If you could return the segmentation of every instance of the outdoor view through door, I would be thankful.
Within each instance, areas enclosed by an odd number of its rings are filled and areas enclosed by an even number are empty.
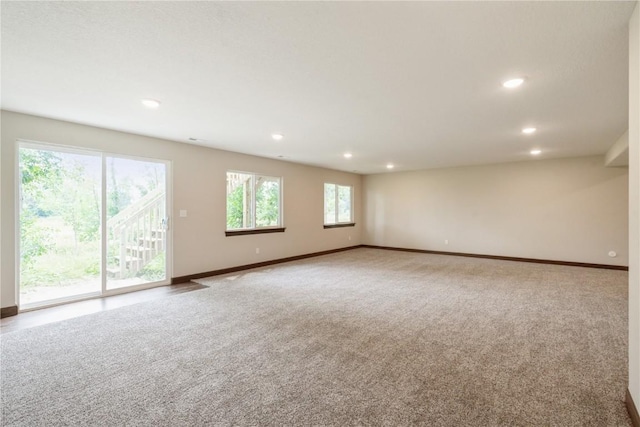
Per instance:
[[[19,234],[19,272],[20,304],[22,308],[64,300],[107,293],[115,289],[158,282],[163,284],[167,279],[167,166],[164,162],[125,158],[106,154],[51,146],[21,143],[19,150],[20,189]]]
[[[165,164],[109,157],[106,159],[107,219],[107,289],[116,288],[164,280],[166,276],[166,217]]]

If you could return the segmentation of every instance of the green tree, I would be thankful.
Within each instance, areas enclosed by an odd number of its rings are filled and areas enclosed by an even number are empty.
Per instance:
[[[87,176],[83,165],[76,163],[73,168],[66,169],[65,179],[67,191],[62,194],[61,201],[63,205],[59,209],[65,222],[73,228],[76,246],[81,242],[94,241],[99,239],[98,233],[100,224],[100,210],[97,183]]]
[[[247,174],[238,174],[233,181],[228,181],[228,189],[232,189],[227,193],[227,229],[238,229],[251,226],[260,227],[274,226],[279,224],[280,198],[280,180],[276,178],[249,175]],[[253,208],[255,208],[255,222],[253,219]],[[251,199],[254,194],[255,199]]]
[[[227,195],[227,229],[238,229],[243,227],[243,186],[237,186],[231,193]]]
[[[64,167],[61,165],[62,159],[53,152],[44,150],[28,149],[19,149],[19,163],[21,183],[21,187],[22,209],[31,210],[34,215],[43,216],[50,214],[50,210],[43,209],[42,203],[38,203],[44,199],[48,199],[59,194],[63,182],[64,174]],[[46,206],[45,207],[52,208],[52,206]]]
[[[21,264],[23,268],[28,268],[33,265],[35,258],[46,253],[53,247],[53,243],[50,238],[50,235],[44,227],[38,225],[36,216],[30,211],[27,210],[22,212],[20,219],[20,248]]]
[[[37,220],[39,216],[48,216],[54,208],[52,200],[55,200],[61,189],[64,175],[64,169],[61,164],[62,159],[51,151],[21,148],[19,152],[19,165],[21,184],[20,244],[21,262],[26,267],[32,265],[35,257],[42,255],[52,248],[53,244],[46,229],[38,224]],[[45,199],[50,203],[39,203]]]
[[[278,181],[260,178],[256,190],[256,227],[273,226],[278,225],[279,211],[279,196],[280,194]]]

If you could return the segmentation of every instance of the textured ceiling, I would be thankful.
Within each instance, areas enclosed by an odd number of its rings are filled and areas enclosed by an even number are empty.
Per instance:
[[[199,144],[228,150],[363,173],[384,172],[386,163],[393,162],[398,170],[528,160],[531,148],[543,149],[542,158],[603,154],[627,129],[628,67],[627,24],[635,2],[605,2],[55,2],[2,2],[2,108],[10,110],[185,142],[191,137],[205,140]],[[500,86],[504,78],[526,75],[526,85],[510,91]],[[139,102],[145,96],[163,101],[159,110],[146,110]],[[537,133],[527,136],[519,131],[530,124],[539,128]],[[286,136],[277,143],[269,136],[276,131]],[[354,153],[351,159],[341,157],[347,151]]]

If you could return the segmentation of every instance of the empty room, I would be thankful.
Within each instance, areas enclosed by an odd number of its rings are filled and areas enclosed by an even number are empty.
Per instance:
[[[414,426],[640,426],[640,2],[634,1],[421,2],[3,1],[1,5],[0,288],[0,425],[5,426]]]

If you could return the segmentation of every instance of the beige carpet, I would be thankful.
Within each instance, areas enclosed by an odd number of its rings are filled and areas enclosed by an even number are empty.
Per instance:
[[[627,309],[627,276],[626,272],[360,249],[239,274],[200,280],[212,288],[3,335],[1,339],[2,426],[47,426],[74,425],[91,426],[308,425],[549,426],[630,426],[623,402],[626,387]]]

